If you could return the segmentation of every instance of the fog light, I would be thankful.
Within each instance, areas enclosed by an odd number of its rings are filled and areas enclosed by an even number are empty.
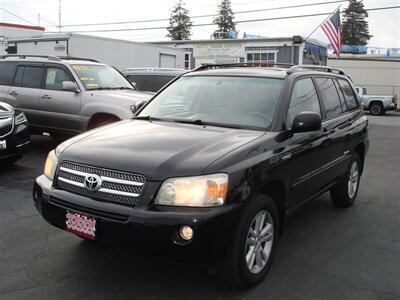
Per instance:
[[[193,237],[193,229],[189,226],[184,225],[186,226],[181,226],[179,233],[180,233],[181,238],[187,241],[191,240]]]

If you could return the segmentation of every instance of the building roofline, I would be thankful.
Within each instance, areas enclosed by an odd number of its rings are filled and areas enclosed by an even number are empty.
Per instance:
[[[210,39],[188,40],[182,40],[160,41],[154,41],[148,42],[146,43],[157,44],[175,44],[179,45],[180,44],[203,43],[214,43],[223,42],[227,43],[232,42],[230,43],[241,42],[257,42],[284,41],[292,41],[293,37],[271,37],[269,38],[249,38],[227,39]],[[315,44],[327,47],[329,45],[328,44],[316,39],[311,38],[305,39],[305,37],[301,37],[303,38],[303,42],[307,42],[313,44]]]
[[[45,28],[40,26],[36,26],[24,25],[20,24],[6,23],[0,22],[0,27],[16,28],[19,29],[27,29],[41,31],[45,31]]]
[[[26,42],[43,41],[53,41],[66,40],[72,37],[93,39],[109,41],[129,43],[129,44],[144,45],[151,47],[161,48],[169,50],[180,51],[185,51],[183,50],[166,46],[162,46],[145,42],[139,42],[121,39],[119,39],[89,35],[78,34],[65,32],[66,33],[43,34],[45,35],[26,37],[15,38],[11,38],[7,41],[10,43]]]

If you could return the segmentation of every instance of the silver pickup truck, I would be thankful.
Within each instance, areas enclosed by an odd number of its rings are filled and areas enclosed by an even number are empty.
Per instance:
[[[372,115],[383,115],[386,111],[391,110],[397,110],[397,95],[392,96],[376,95],[368,95],[366,87],[355,86],[356,90],[361,100],[364,109],[368,109]]]
[[[66,57],[53,57],[29,55],[22,55],[16,56],[8,55],[0,58],[0,100],[9,104],[24,112],[29,122],[32,133],[40,134],[44,132],[50,133],[57,140],[61,140],[67,137],[72,136],[96,127],[120,120],[132,118],[138,106],[150,99],[153,94],[137,91],[134,87],[119,71],[112,67],[92,60],[86,59]]]

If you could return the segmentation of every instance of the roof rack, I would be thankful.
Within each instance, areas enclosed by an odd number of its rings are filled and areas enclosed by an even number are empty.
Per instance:
[[[326,72],[330,73],[334,73],[347,76],[344,72],[344,71],[339,69],[326,66],[308,65],[294,65],[296,66],[292,66],[287,72],[287,74],[291,74],[297,72],[307,70],[313,70]]]
[[[7,54],[9,55],[4,55],[0,56],[0,59],[4,59],[14,57],[14,58],[25,59],[28,57],[39,58],[46,58],[50,60],[60,61],[60,59],[59,58],[55,56],[37,55],[27,55],[11,54]]]
[[[259,66],[260,63],[229,63],[227,64],[205,64],[194,69],[192,72],[213,69],[225,68],[244,67],[256,67],[265,68],[282,67],[289,68],[293,67],[293,64],[285,63],[266,63],[269,65],[264,67],[263,66]]]
[[[96,59],[84,58],[80,57],[66,56],[59,56],[58,58],[61,60],[80,60],[94,62],[98,63],[100,61],[94,60]]]

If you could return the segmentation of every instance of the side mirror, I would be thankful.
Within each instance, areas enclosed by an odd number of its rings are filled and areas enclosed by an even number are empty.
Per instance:
[[[143,105],[147,102],[143,101],[141,102],[140,102],[136,104],[131,105],[131,107],[130,107],[133,114],[136,114],[143,106]]]
[[[131,82],[132,86],[136,89],[136,82]]]
[[[303,112],[297,115],[296,115],[293,121],[292,126],[292,133],[309,132],[319,130],[321,129],[322,123],[320,114],[313,112]]]
[[[71,81],[63,81],[62,84],[62,89],[65,91],[71,91],[77,93],[79,93],[79,89],[76,83]]]

